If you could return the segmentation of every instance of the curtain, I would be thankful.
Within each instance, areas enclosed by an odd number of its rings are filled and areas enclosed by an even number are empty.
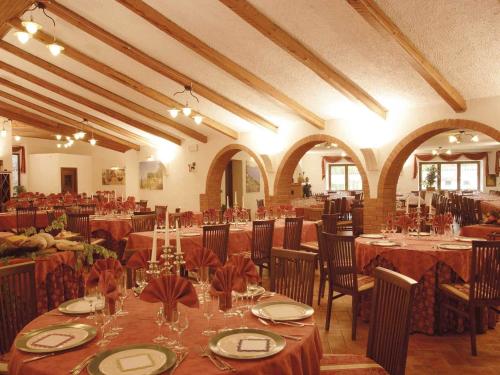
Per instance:
[[[497,151],[496,154],[496,166],[495,170],[497,175],[499,175],[500,173],[500,151]]]
[[[471,160],[476,160],[474,161],[485,159],[485,168],[487,172],[489,169],[488,156],[488,152],[478,152],[476,153],[461,153],[449,155],[445,154],[436,155],[428,154],[416,154],[414,157],[414,165],[413,178],[415,179],[418,174],[418,160],[425,161],[425,162],[430,161],[434,158],[439,158],[445,161],[451,162],[456,160],[461,157],[465,157]],[[498,164],[498,158],[497,161]]]
[[[351,157],[347,156],[343,157],[344,156],[324,156],[322,159],[322,179],[325,179],[326,173],[326,163],[335,163],[341,160],[345,160],[345,161],[350,163],[354,163],[353,159]]]
[[[26,173],[26,165],[25,154],[25,150],[24,146],[13,146],[12,149],[12,153],[16,153],[19,154],[20,162],[20,167],[19,165],[20,171],[20,173]]]

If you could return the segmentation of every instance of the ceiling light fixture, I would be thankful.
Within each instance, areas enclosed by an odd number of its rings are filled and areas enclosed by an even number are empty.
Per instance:
[[[170,116],[175,119],[181,111],[185,117],[189,117],[193,112],[193,108],[189,104],[189,100],[191,97],[195,99],[198,105],[199,104],[199,100],[197,96],[193,92],[193,87],[191,82],[189,85],[184,85],[184,90],[173,93],[174,98],[177,95],[183,95],[185,98],[185,105],[181,109],[177,108],[173,108],[169,110]],[[200,125],[203,121],[203,116],[197,113],[193,117],[195,124]]]
[[[169,110],[169,113],[172,118],[176,118],[178,115],[180,111],[180,110],[174,108]]]
[[[14,140],[18,142],[21,140],[21,136],[17,135],[15,137],[14,135]]]
[[[89,144],[90,142],[91,146],[95,146],[97,142],[98,141],[94,138],[93,133],[93,132],[92,130],[91,137],[89,140]]]
[[[464,130],[461,130],[457,132],[449,135],[448,134],[448,139],[449,143],[454,143],[459,144],[463,143],[466,139],[466,137],[470,137],[470,141],[475,143],[479,142],[479,137],[477,134],[469,133]]]
[[[452,154],[452,150],[451,149],[447,149],[446,152],[440,145],[437,149],[433,149],[432,151],[432,155],[437,156],[442,155],[440,154],[444,154],[451,155]]]
[[[21,22],[26,31],[32,35],[36,34],[36,33],[38,30],[42,29],[42,26],[35,22],[34,23],[33,17],[34,16],[30,15],[30,20],[28,21],[23,21]]]
[[[57,146],[57,148],[61,148],[62,146],[62,144],[58,143]]]
[[[203,116],[202,116],[198,114],[196,114],[193,118],[195,123],[198,125],[200,125],[203,121]]]
[[[83,125],[87,123],[87,119],[83,118],[81,122],[82,125],[82,129],[79,130],[73,134],[75,140],[81,140],[85,137],[86,133],[83,130]]]
[[[61,140],[62,139],[62,135],[58,134],[55,135],[55,136],[57,140]]]
[[[25,44],[32,38],[32,35],[30,33],[23,31],[18,31],[14,33],[20,43]]]

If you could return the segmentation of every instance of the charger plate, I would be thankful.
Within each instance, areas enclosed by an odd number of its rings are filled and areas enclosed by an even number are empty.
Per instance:
[[[473,247],[472,246],[471,244],[449,243],[442,243],[437,246],[441,249],[450,250],[469,250]]]
[[[75,299],[69,300],[59,305],[58,310],[64,314],[73,315],[86,314],[91,312],[90,306],[87,300],[82,298]],[[96,310],[102,310],[104,307],[104,299],[100,299],[101,303],[97,304],[94,306]],[[95,298],[94,301],[98,301]]]
[[[290,301],[271,301],[260,303],[252,307],[251,311],[255,316],[266,319],[270,319],[278,321],[286,321],[301,320],[309,317],[314,314],[314,309],[310,306],[298,302]]]
[[[384,235],[380,234],[362,234],[358,237],[370,239],[383,239],[384,237]]]

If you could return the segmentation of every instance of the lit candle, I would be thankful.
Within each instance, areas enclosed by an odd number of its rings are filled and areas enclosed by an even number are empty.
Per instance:
[[[236,207],[237,205],[237,194],[238,193],[234,192],[234,198],[233,207]]]
[[[410,213],[409,212],[409,195],[406,200],[406,214]]]
[[[169,240],[169,217],[168,210],[166,210],[165,217],[165,241],[167,246],[169,246],[170,245]]]
[[[153,234],[153,241],[151,257],[151,262],[155,262],[156,261],[157,251],[157,226],[155,223]]]
[[[227,194],[226,199],[226,209],[229,209],[229,197]]]
[[[181,247],[180,232],[178,224],[178,221],[176,221],[176,250],[177,254],[181,253]]]

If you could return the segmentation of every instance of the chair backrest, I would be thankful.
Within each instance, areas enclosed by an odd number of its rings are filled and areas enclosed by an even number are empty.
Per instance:
[[[225,264],[228,254],[228,246],[229,232],[230,224],[220,224],[216,225],[207,225],[203,226],[203,247],[210,249],[218,256],[222,264]]]
[[[165,220],[168,206],[167,208],[166,204],[165,206],[155,205],[155,212],[158,226],[159,225],[165,225]]]
[[[314,284],[315,268],[317,260],[317,254],[310,252],[272,248],[271,253],[270,276],[270,287],[271,291],[285,295],[299,302],[312,305]]]
[[[324,226],[323,221],[320,220],[315,222],[316,231],[318,243],[318,261],[320,268],[324,269],[325,262],[324,261],[324,248],[325,250],[324,241],[322,234],[324,230]]]
[[[94,204],[79,204],[78,207],[78,212],[83,214],[94,215],[95,215],[96,209],[96,205]]]
[[[146,209],[147,207],[147,205],[148,201],[146,200],[140,200],[138,203],[138,204],[142,209]]]
[[[378,267],[374,270],[375,284],[372,299],[371,313],[367,349],[367,356],[377,362],[391,375],[404,375],[410,330],[410,324],[413,302],[418,282],[399,273]]]
[[[264,207],[264,199],[258,199],[256,200],[257,206],[257,208]]]
[[[150,214],[145,214],[135,215],[135,214],[131,217],[132,231],[133,232],[140,232],[153,231],[156,220],[156,214],[148,213]]]
[[[0,267],[0,355],[9,352],[13,341],[19,331],[28,323],[36,317],[35,266],[35,262],[29,262]]]
[[[352,225],[353,235],[356,237],[363,233],[363,207],[353,207],[351,211],[352,213]]]
[[[323,214],[322,217],[323,227],[323,231],[328,232],[326,233],[336,234],[337,232],[337,228],[338,214]]]
[[[260,221],[253,221],[252,226],[252,237],[251,258],[255,264],[270,263],[270,255],[273,243],[273,239],[275,220],[262,220]]]
[[[324,260],[327,264],[330,288],[339,292],[351,294],[356,293],[358,289],[357,282],[356,259],[355,257],[354,236],[338,236],[334,234],[323,232],[324,255]]]
[[[327,199],[325,199],[323,209],[323,214],[329,214],[330,210],[330,208],[331,200]]]
[[[71,213],[71,212],[67,214],[67,229],[74,233],[78,233],[84,242],[90,243],[91,232],[89,214],[83,213]]]
[[[500,241],[473,241],[472,246],[471,275],[469,300],[471,304],[478,305],[500,305]]]
[[[16,228],[18,233],[23,231],[31,227],[36,227],[37,207],[31,206],[27,207],[16,207]]]
[[[300,248],[302,232],[303,221],[303,217],[298,217],[294,218],[285,218],[285,224],[283,246],[284,249],[299,250]]]

